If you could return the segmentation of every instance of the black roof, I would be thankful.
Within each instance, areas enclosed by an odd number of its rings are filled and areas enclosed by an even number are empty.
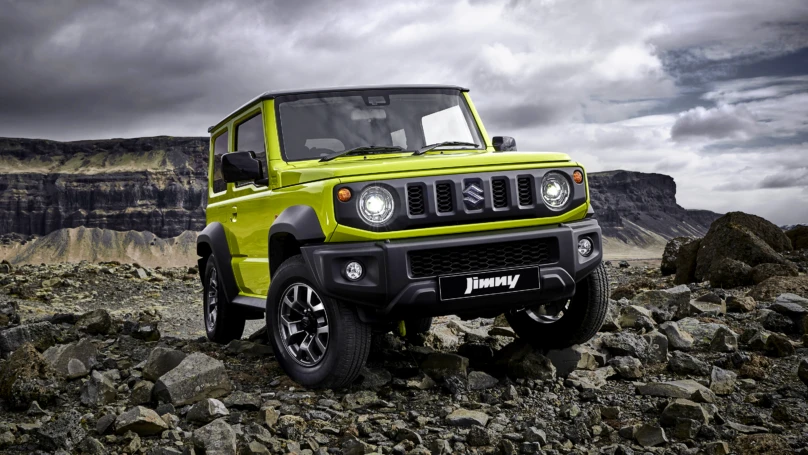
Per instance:
[[[209,134],[213,130],[221,125],[227,120],[240,113],[259,101],[273,99],[279,96],[317,93],[322,92],[330,92],[353,91],[376,90],[413,89],[444,89],[464,91],[470,91],[464,87],[449,85],[426,84],[424,85],[388,85],[366,86],[357,86],[322,88],[318,88],[290,90],[267,91],[249,101],[228,115],[222,120],[216,124],[208,128]]]

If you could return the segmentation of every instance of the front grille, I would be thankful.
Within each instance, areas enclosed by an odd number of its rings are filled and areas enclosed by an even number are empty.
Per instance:
[[[508,202],[507,193],[507,180],[504,178],[496,178],[492,180],[492,190],[493,206],[496,208],[501,208],[506,207]]]
[[[407,189],[408,213],[411,215],[423,215],[425,212],[424,190],[423,185],[417,184],[415,185],[410,185]]]
[[[437,204],[438,212],[443,213],[451,212],[453,209],[452,184],[443,182],[445,183],[438,183],[436,186],[436,192]]]
[[[532,183],[532,179],[529,177],[518,177],[518,192],[519,204],[523,206],[527,206],[532,205],[533,201]]]
[[[463,273],[483,271],[504,268],[546,264],[557,261],[558,249],[556,239],[535,239],[523,241],[487,244],[475,246],[469,246],[442,248],[430,250],[412,251],[408,253],[410,273],[413,278],[422,278]]]

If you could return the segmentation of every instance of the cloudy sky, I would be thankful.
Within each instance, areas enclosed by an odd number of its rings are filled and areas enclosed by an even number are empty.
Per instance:
[[[808,222],[808,3],[804,0],[557,1],[551,0],[333,1],[108,0],[0,1],[0,136],[47,138],[61,140],[159,135],[205,135],[207,127],[253,96],[268,89],[387,83],[444,83],[468,86],[490,133],[515,136],[520,149],[566,151],[593,171],[623,169],[670,174],[676,179],[680,205],[718,211],[745,210],[781,223]]]

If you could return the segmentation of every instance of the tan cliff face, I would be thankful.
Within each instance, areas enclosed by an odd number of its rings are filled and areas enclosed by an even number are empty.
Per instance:
[[[83,226],[119,230],[151,231],[160,237],[174,237],[187,230],[197,230],[204,225],[208,140],[204,138],[153,137],[147,138],[68,142],[25,139],[0,138],[0,234],[13,233],[44,235],[59,229]]]

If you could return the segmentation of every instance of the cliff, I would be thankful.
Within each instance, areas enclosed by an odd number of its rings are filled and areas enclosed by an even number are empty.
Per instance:
[[[160,237],[174,237],[187,230],[199,230],[204,224],[208,140],[204,138],[149,137],[145,138],[63,142],[29,139],[0,138],[0,234],[11,233],[44,235],[59,229],[83,226],[119,230],[151,231]]]

